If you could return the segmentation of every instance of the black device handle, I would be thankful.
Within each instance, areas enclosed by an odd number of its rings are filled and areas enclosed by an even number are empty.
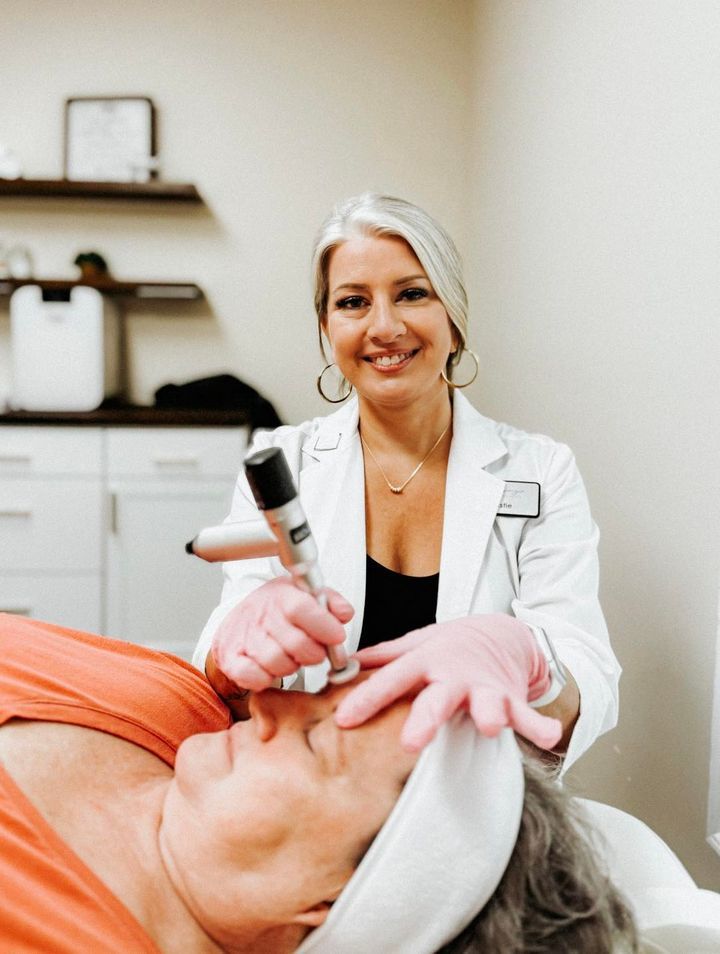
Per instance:
[[[285,455],[280,448],[272,447],[257,452],[245,460],[245,472],[256,503],[260,510],[276,509],[288,503],[298,495]]]

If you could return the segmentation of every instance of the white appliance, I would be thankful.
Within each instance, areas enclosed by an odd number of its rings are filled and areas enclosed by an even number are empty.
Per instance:
[[[97,408],[105,398],[117,393],[120,382],[120,319],[114,303],[93,288],[79,285],[67,291],[43,290],[39,285],[25,285],[15,290],[10,300],[11,389],[10,404],[13,409],[35,411],[88,411]]]

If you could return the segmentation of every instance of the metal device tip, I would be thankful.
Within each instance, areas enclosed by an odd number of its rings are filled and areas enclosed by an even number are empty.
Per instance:
[[[339,670],[330,669],[327,677],[328,683],[334,685],[342,685],[354,679],[358,674],[360,670],[360,664],[357,659],[349,658],[345,667]]]

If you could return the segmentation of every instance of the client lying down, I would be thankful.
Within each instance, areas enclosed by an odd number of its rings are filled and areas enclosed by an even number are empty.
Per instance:
[[[581,834],[569,819],[565,797],[532,766],[524,765],[514,737],[508,729],[492,740],[479,735],[468,718],[458,714],[418,756],[403,750],[398,737],[410,703],[403,699],[359,728],[339,729],[332,715],[348,687],[332,688],[316,695],[268,690],[251,698],[251,720],[233,724],[229,712],[197,671],[177,659],[136,646],[0,614],[0,882],[3,886],[0,951],[64,954],[244,952],[330,954],[433,954],[437,952],[608,952],[637,950],[628,910],[596,866]]]

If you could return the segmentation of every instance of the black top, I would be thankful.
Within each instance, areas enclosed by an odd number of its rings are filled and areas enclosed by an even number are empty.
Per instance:
[[[376,562],[368,555],[366,559],[366,584],[363,626],[358,649],[400,636],[410,631],[435,622],[439,580],[439,573],[422,577],[407,576],[393,571]]]

